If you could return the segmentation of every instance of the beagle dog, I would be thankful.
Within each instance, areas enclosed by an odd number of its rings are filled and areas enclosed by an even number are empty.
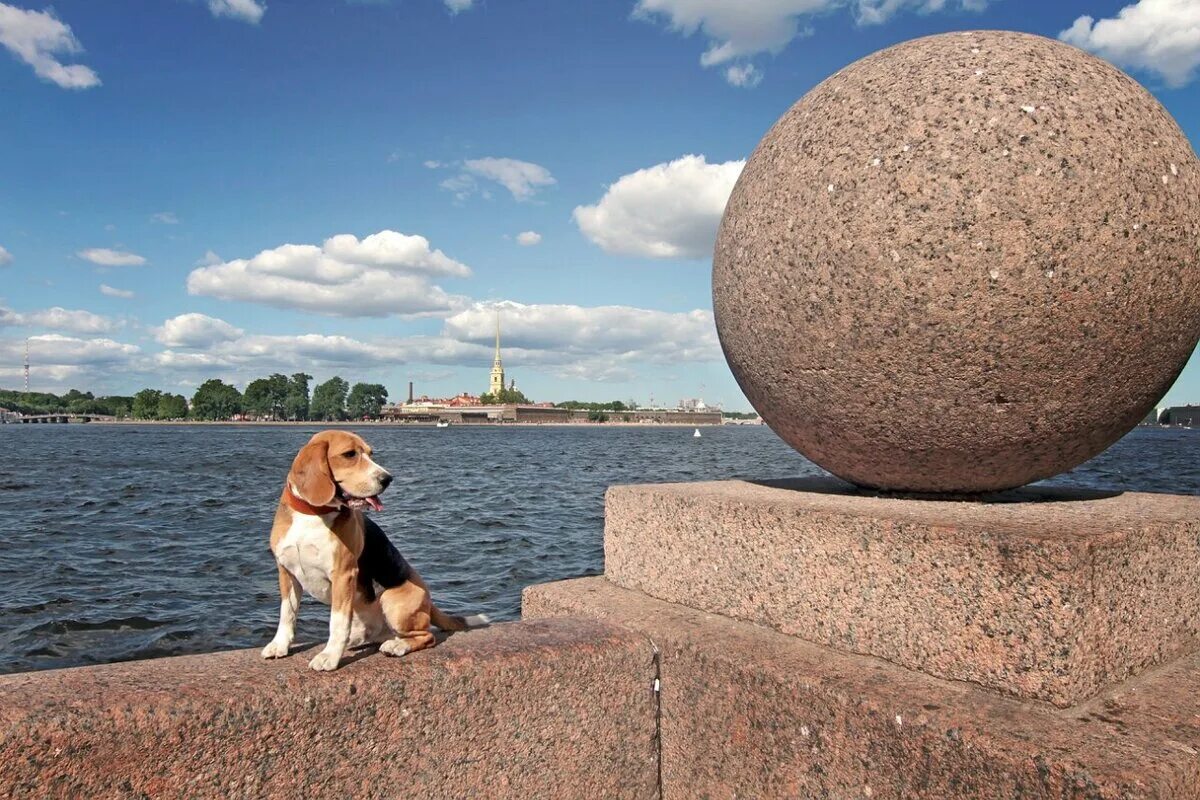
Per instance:
[[[277,633],[261,654],[268,659],[288,656],[302,590],[331,607],[329,637],[325,648],[310,661],[310,668],[320,671],[336,670],[347,647],[379,641],[383,653],[398,656],[435,645],[430,623],[445,631],[457,631],[489,622],[483,614],[468,618],[446,614],[435,605],[425,584],[376,523],[364,516],[363,509],[383,510],[378,497],[392,481],[392,475],[372,460],[372,448],[360,437],[347,431],[331,430],[315,434],[295,457],[277,508],[269,546],[276,560],[282,599]]]

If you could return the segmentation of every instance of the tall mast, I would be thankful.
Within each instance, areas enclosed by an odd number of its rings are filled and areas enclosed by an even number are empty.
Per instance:
[[[30,375],[29,338],[27,336],[25,343],[25,354],[23,371],[24,375],[24,393],[28,394],[30,390],[30,383],[29,385]]]

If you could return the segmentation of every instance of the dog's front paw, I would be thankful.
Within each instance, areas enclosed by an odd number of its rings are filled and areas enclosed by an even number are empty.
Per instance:
[[[332,671],[337,669],[340,661],[340,654],[331,653],[327,651],[322,651],[309,662],[310,668],[316,671]]]
[[[263,648],[261,652],[262,657],[266,659],[282,658],[289,655],[290,643],[286,641],[275,639]]]

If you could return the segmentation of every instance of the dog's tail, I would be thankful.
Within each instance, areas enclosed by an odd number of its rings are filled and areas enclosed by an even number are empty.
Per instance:
[[[470,628],[485,627],[490,624],[490,619],[484,614],[473,615],[468,617],[448,614],[444,612],[436,606],[432,606],[430,615],[433,623],[442,631],[451,632],[466,630]]]

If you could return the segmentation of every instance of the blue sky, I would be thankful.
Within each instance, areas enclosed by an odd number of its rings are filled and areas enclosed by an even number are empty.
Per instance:
[[[1014,29],[1067,38],[1125,67],[1162,101],[1194,143],[1200,134],[1200,95],[1193,80],[1200,57],[1200,3],[1190,0],[1028,2],[1018,0],[266,0],[0,0],[0,386],[18,387],[24,339],[31,337],[34,389],[130,392],[147,385],[185,392],[213,375],[238,383],[278,370],[383,382],[400,398],[409,379],[433,396],[486,389],[495,306],[503,308],[508,373],[534,399],[629,399],[670,403],[697,395],[739,410],[747,407],[720,354],[711,320],[708,254],[721,209],[743,160],[777,117],[821,79],[860,56],[915,36],[972,28]],[[1166,401],[1200,403],[1200,358],[1195,357]]]

